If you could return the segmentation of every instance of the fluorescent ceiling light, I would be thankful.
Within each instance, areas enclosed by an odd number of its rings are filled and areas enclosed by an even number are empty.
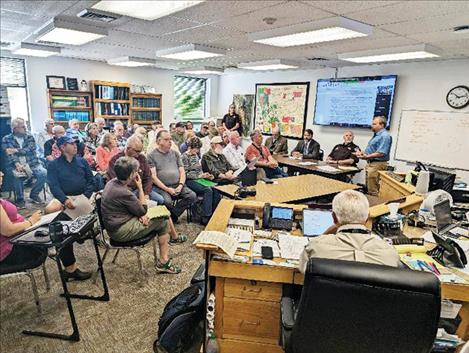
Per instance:
[[[12,49],[12,53],[17,55],[34,56],[43,57],[47,57],[60,54],[61,50],[59,47],[55,47],[49,46],[30,43],[21,43],[20,45]]]
[[[346,53],[338,55],[339,59],[356,63],[371,63],[393,61],[418,59],[433,58],[441,56],[441,50],[432,46],[421,44],[423,45],[418,45],[401,47],[389,48],[377,50],[360,51],[358,52]]]
[[[243,63],[237,65],[238,68],[251,70],[255,70],[264,71],[271,70],[294,69],[299,67],[298,65],[290,61],[277,59],[275,60],[259,61],[255,62]]]
[[[252,33],[248,35],[249,40],[259,43],[275,46],[283,47],[296,46],[324,42],[361,37],[367,36],[372,33],[373,27],[369,25],[342,17],[335,17],[329,19],[299,24],[275,29]]]
[[[168,49],[161,50],[156,52],[156,56],[170,59],[185,60],[193,60],[224,55],[226,52],[226,50],[197,44],[190,44],[181,46]]]
[[[124,66],[129,67],[133,67],[148,66],[153,65],[157,62],[156,61],[152,59],[141,58],[130,56],[123,56],[125,57],[114,58],[107,61],[108,64],[113,65]]]
[[[203,66],[205,67],[189,68],[184,69],[184,72],[190,74],[208,75],[213,74],[219,75],[223,74],[224,70],[221,68],[211,67]]]
[[[54,18],[38,31],[37,41],[60,43],[74,45],[81,45],[106,36],[108,35],[107,30],[99,27],[91,26],[87,24],[72,22],[57,18]]]
[[[113,1],[103,0],[92,6],[92,8],[109,12],[126,16],[147,20],[154,20],[171,14],[196,5],[204,1],[119,1]]]

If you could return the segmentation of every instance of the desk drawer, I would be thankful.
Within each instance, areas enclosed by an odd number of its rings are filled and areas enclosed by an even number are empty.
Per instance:
[[[248,280],[244,280],[227,278],[225,279],[224,292],[225,297],[248,299],[262,300],[267,301],[280,302],[281,298],[282,290],[282,284],[276,283],[264,282]]]
[[[279,303],[264,301],[249,300],[224,297],[223,320],[223,338],[227,338],[243,340],[273,344],[277,344],[279,335],[280,305]]]

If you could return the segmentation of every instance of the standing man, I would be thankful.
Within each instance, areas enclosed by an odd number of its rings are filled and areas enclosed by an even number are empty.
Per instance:
[[[379,190],[379,179],[378,171],[387,169],[392,142],[392,138],[385,128],[387,121],[385,117],[381,116],[378,116],[373,118],[371,128],[374,133],[364,152],[357,153],[357,157],[367,161],[366,174],[367,185],[368,193],[371,195],[377,195]]]
[[[33,136],[26,131],[26,125],[24,119],[20,118],[14,118],[11,122],[12,133],[3,137],[2,142],[2,153],[5,153],[8,169],[12,174],[17,207],[21,208],[25,208],[24,193],[24,180],[34,177],[36,180],[32,186],[30,194],[31,201],[39,204],[43,202],[39,197],[39,193],[43,189],[47,176],[47,172],[42,166],[37,155],[36,144]]]
[[[275,127],[272,131],[272,136],[267,138],[265,142],[265,145],[269,150],[271,154],[288,154],[288,141],[285,137],[281,136],[279,127]]]
[[[291,156],[298,158],[320,160],[320,144],[313,139],[313,131],[310,129],[306,129],[303,135],[303,140],[299,141],[297,145],[291,153]]]
[[[343,138],[344,142],[335,146],[327,158],[326,162],[328,163],[340,165],[352,165],[354,166],[358,163],[359,159],[356,155],[359,152],[361,152],[360,148],[353,142],[354,136],[353,132],[349,130],[344,132]]]
[[[229,110],[227,114],[225,114],[222,120],[222,125],[225,130],[232,131],[238,131],[239,135],[242,136],[243,129],[242,127],[242,123],[240,117],[235,111],[235,106],[236,105],[232,104],[229,106]]]

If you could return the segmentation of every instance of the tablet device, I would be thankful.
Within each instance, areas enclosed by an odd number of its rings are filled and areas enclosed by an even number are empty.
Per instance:
[[[324,233],[330,226],[334,224],[331,210],[315,209],[303,209],[303,235],[305,236],[312,237],[324,234]]]

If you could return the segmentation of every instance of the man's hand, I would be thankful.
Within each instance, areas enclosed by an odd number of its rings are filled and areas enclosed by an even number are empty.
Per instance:
[[[176,189],[169,187],[168,187],[166,191],[168,193],[172,196],[176,196],[177,194],[177,193]]]
[[[18,163],[16,163],[16,169],[19,173],[20,172],[24,171],[24,166],[22,164]]]
[[[293,151],[295,152],[292,152],[292,157],[298,158],[302,156],[303,155],[299,152],[297,151]]]
[[[326,162],[327,163],[334,164],[338,163],[337,161],[329,157],[327,157]]]
[[[52,155],[51,155],[50,155],[45,158],[49,161],[55,160],[54,159]]]
[[[149,225],[150,221],[150,220],[147,216],[143,216],[139,218],[139,222],[144,225],[147,226]]]
[[[39,210],[35,212],[30,216],[29,220],[33,226],[35,224],[41,219],[41,210],[40,212]]]
[[[137,172],[134,179],[134,181],[136,185],[139,190],[143,189],[142,182],[140,175]]]
[[[177,187],[176,189],[175,187],[175,191],[177,194],[181,193],[182,189],[183,189],[183,185],[179,184]]]
[[[6,148],[5,151],[7,155],[11,155],[17,153],[18,151],[18,149],[14,148]]]
[[[269,161],[268,164],[269,168],[270,168],[274,169],[278,167],[278,163],[275,161]]]
[[[75,209],[75,207],[71,199],[66,199],[64,203],[65,207],[69,209]]]

